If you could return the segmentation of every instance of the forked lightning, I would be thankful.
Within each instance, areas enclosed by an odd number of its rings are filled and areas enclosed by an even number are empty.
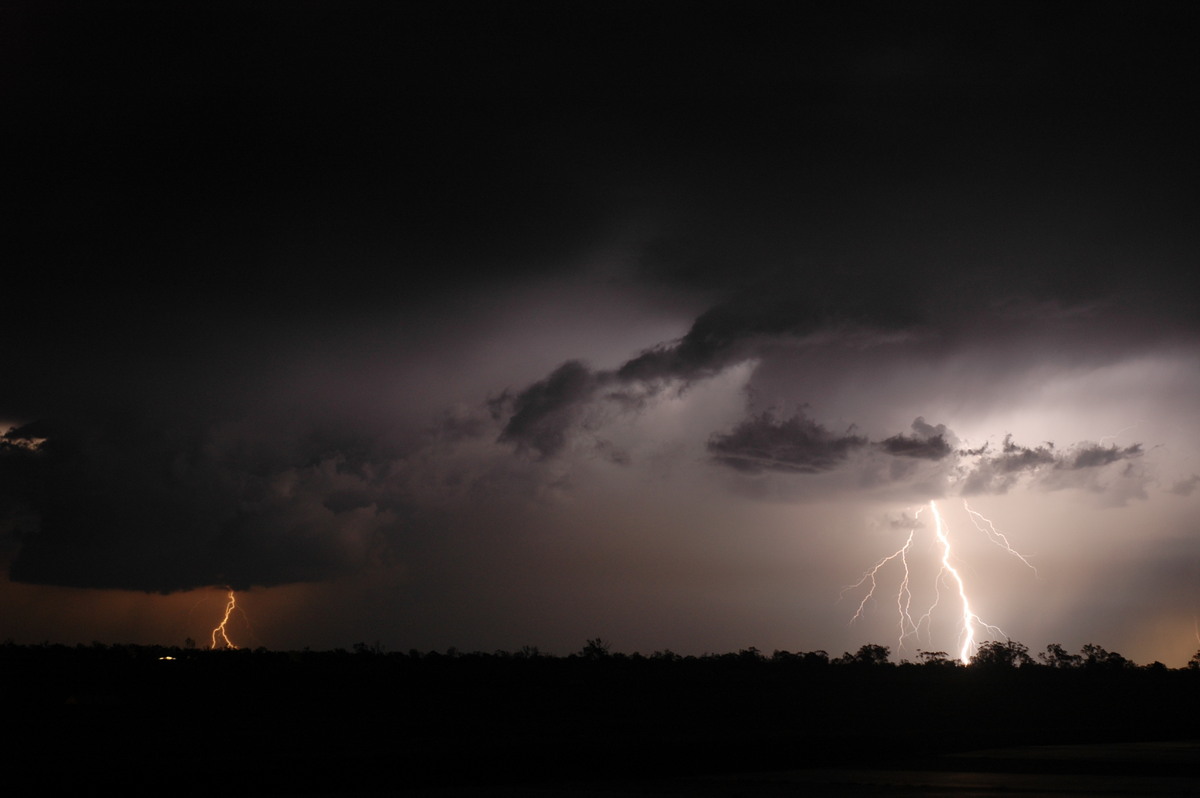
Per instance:
[[[229,638],[227,632],[227,626],[231,616],[236,608],[237,610],[235,594],[233,590],[229,588],[228,595],[228,601],[225,608],[224,616],[219,624],[212,630],[211,639],[211,648],[215,650],[218,646],[218,637],[223,643],[225,648],[232,649],[239,648]]]
[[[928,506],[934,521],[935,538],[941,549],[940,566],[934,581],[934,598],[923,614],[915,620],[912,615],[909,558],[923,507],[917,509],[913,524],[903,545],[893,553],[878,561],[859,581],[843,590],[843,594],[866,584],[870,586],[852,618],[851,623],[863,616],[868,603],[873,599],[878,585],[877,576],[889,562],[899,561],[902,576],[896,595],[899,630],[898,646],[901,651],[909,637],[917,638],[923,626],[927,635],[932,614],[941,602],[941,586],[945,584],[953,587],[960,607],[958,659],[964,664],[969,663],[978,646],[979,636],[986,634],[994,638],[1007,637],[1001,628],[984,621],[972,608],[965,582],[959,569],[955,567],[951,541],[948,530],[935,501],[930,501]],[[973,509],[964,500],[964,507],[978,530],[984,533],[992,543],[1018,559],[1037,575],[1037,571],[1025,556],[1012,547],[1006,536],[987,518]]]

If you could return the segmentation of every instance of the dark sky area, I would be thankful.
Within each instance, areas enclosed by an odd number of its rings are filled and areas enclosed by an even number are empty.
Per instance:
[[[957,651],[961,633],[929,503],[936,500],[979,619],[1030,645],[1097,643],[1137,660],[1183,664],[1200,645],[1200,420],[1200,201],[1198,16],[1189,3],[256,2],[163,4],[18,2],[0,4],[0,99],[5,107],[0,402],[0,638],[72,642],[205,640],[232,587],[246,612],[233,636],[250,646],[321,648],[374,640],[392,648],[573,650],[600,634],[621,650],[851,649],[873,641],[911,658],[918,649]],[[880,569],[876,596],[864,604],[863,572],[902,547],[911,531],[912,607],[938,606],[912,629],[897,606],[899,558]],[[1034,569],[990,540],[969,507],[989,519]]]

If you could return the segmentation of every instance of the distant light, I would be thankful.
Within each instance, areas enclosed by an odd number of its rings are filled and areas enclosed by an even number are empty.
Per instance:
[[[176,658],[172,656],[162,656],[158,658],[160,661],[167,660],[175,660]]]

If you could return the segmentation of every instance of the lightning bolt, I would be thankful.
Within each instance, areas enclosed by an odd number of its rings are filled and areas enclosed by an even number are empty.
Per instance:
[[[235,649],[239,648],[230,639],[227,634],[227,626],[232,614],[237,607],[235,594],[233,590],[229,588],[228,593],[228,603],[226,604],[224,616],[218,625],[212,630],[211,639],[212,641],[211,648],[215,650],[218,646],[218,637],[224,643],[224,647],[228,649]]]
[[[955,565],[952,545],[947,526],[935,501],[930,501],[928,506],[934,521],[934,534],[941,551],[940,566],[934,581],[934,598],[924,613],[914,621],[912,611],[911,575],[909,561],[917,526],[923,507],[917,509],[913,525],[903,545],[893,553],[881,559],[854,584],[843,589],[842,594],[869,584],[869,588],[851,619],[851,623],[863,617],[868,602],[874,598],[880,571],[893,561],[899,562],[902,572],[902,578],[896,594],[896,603],[899,629],[898,650],[903,651],[905,640],[912,636],[919,639],[922,626],[928,631],[934,610],[942,603],[942,585],[952,587],[961,608],[959,618],[959,660],[967,665],[977,649],[979,637],[985,634],[994,638],[1008,637],[1000,628],[983,620],[972,608],[963,575]],[[1025,556],[1013,548],[1007,537],[987,518],[973,509],[964,500],[964,507],[976,528],[994,544],[1019,560],[1036,574],[1036,569]]]
[[[1006,536],[997,529],[993,522],[971,508],[965,499],[963,504],[977,529],[985,533],[991,541],[1019,560],[1025,565],[1032,570],[1035,576],[1039,576],[1036,567],[1031,564],[1026,557],[1012,547]]]
[[[842,595],[870,581],[870,588],[860,603],[852,618],[851,623],[861,618],[868,603],[873,597],[878,585],[876,578],[880,570],[890,562],[899,558],[903,569],[903,578],[896,597],[901,641],[911,634],[915,634],[918,628],[912,621],[910,612],[911,596],[909,589],[910,573],[907,558],[907,554],[911,547],[915,533],[915,527],[909,531],[908,538],[900,549],[878,561],[872,568],[868,570],[858,582],[843,589]]]
[[[1097,442],[1103,444],[1105,440],[1115,440],[1125,433],[1136,428],[1145,422],[1145,419],[1139,419],[1133,424],[1122,428],[1115,433],[1110,435],[1105,435],[1100,437]]]
[[[941,561],[943,567],[938,579],[948,573],[952,579],[961,602],[961,628],[960,637],[961,643],[959,658],[964,665],[969,663],[976,648],[976,631],[979,626],[985,629],[992,635],[1005,635],[1001,629],[985,622],[971,609],[964,582],[961,575],[951,562],[952,555],[950,542],[945,525],[935,502],[931,501],[929,505],[935,520],[936,536],[943,549]]]

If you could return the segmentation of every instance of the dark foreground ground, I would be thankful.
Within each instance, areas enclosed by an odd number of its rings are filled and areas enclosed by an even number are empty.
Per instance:
[[[1200,741],[1163,742],[995,749],[932,759],[903,768],[822,768],[658,778],[529,784],[489,787],[485,793],[506,798],[534,798],[561,793],[605,798],[623,796],[695,796],[699,798],[827,798],[864,795],[868,798],[969,796],[973,798],[1036,798],[1040,796],[1122,796],[1126,798],[1156,798],[1160,796],[1190,796],[1200,794]],[[480,794],[474,786],[451,786],[407,791],[401,794],[423,798],[452,798]]]
[[[174,652],[175,660],[150,647],[6,647],[0,650],[4,716],[18,736],[3,751],[7,782],[42,791],[198,794],[369,795],[538,795],[560,793],[604,795],[1200,795],[1200,670],[1154,668],[1082,669],[831,665],[735,656],[694,659],[404,656],[373,653]]]

